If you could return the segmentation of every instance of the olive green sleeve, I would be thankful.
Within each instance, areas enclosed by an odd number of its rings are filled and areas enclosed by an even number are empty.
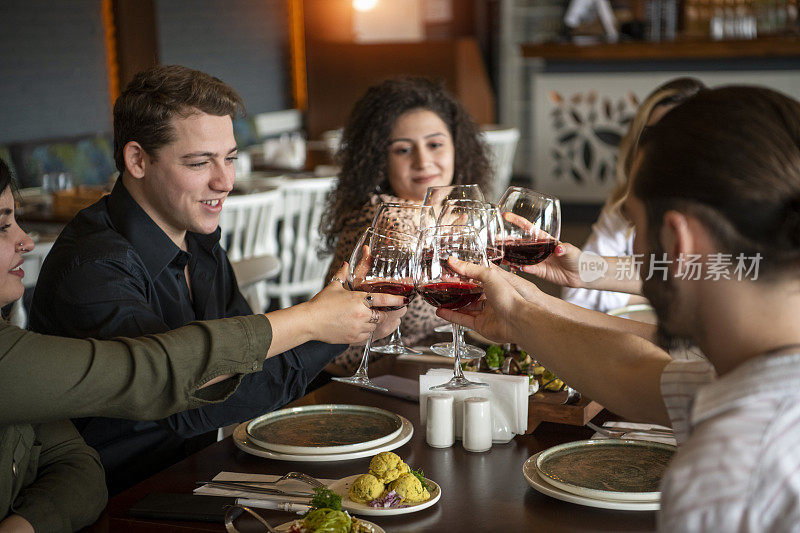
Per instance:
[[[269,348],[272,331],[268,320],[263,314],[203,322],[196,322],[170,332],[131,339],[114,339],[105,341],[73,339],[41,335],[23,330],[4,323],[0,325],[0,412],[0,424],[31,423],[87,416],[101,416],[143,420],[163,418],[173,413],[227,398],[235,389],[243,374],[260,370]],[[198,388],[211,379],[227,373],[238,376],[203,389]]]
[[[38,453],[38,464],[30,464],[36,470],[27,474],[34,480],[19,491],[12,505],[11,512],[21,516],[30,522],[36,532],[64,532],[75,531],[94,522],[105,506],[107,495],[104,472],[97,453],[84,442],[71,422],[66,420],[41,424],[34,427],[37,442],[31,455]]]

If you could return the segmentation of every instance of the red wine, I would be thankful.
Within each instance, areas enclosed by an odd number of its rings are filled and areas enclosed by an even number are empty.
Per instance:
[[[399,309],[411,302],[416,295],[415,289],[412,284],[390,281],[377,281],[375,282],[366,282],[359,285],[354,289],[358,291],[389,294],[403,296],[404,298],[404,304],[400,306],[375,306],[372,308],[382,311],[391,311]]]
[[[558,242],[554,239],[547,239],[539,240],[531,238],[532,239],[511,239],[504,241],[504,253],[503,262],[510,265],[519,267],[523,266],[536,264],[546,259],[555,249]]]
[[[504,255],[502,250],[497,248],[491,247],[486,247],[486,253],[488,261],[497,265],[500,265],[502,261]]]
[[[424,300],[433,306],[448,309],[459,309],[477,301],[483,293],[483,287],[473,283],[463,282],[434,282],[423,285],[419,288],[419,292]]]

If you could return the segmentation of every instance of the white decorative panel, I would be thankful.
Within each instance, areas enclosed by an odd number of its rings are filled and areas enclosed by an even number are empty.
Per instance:
[[[534,166],[531,172],[537,189],[556,195],[563,201],[590,203],[602,203],[614,185],[617,144],[626,131],[638,105],[656,86],[680,76],[694,76],[710,86],[734,84],[749,84],[764,85],[800,99],[800,74],[796,71],[755,71],[687,72],[569,73],[536,73],[531,78],[533,109],[531,116],[533,136],[532,146]]]

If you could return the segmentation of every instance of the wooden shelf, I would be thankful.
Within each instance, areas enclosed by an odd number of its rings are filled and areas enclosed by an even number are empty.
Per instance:
[[[548,44],[522,44],[521,48],[523,57],[539,57],[547,60],[570,61],[612,61],[655,60],[706,59],[735,58],[800,58],[800,38],[773,37],[753,40],[729,40],[721,41],[699,40],[683,40],[668,42],[640,42],[608,43],[589,45],[578,45],[570,43]]]

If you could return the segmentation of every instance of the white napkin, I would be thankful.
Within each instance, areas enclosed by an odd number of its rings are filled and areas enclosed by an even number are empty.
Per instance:
[[[439,390],[431,391],[429,387],[446,383],[453,375],[452,369],[430,369],[428,373],[420,376],[420,415],[423,426],[426,422],[427,395],[437,393],[451,394],[454,398],[455,434],[457,438],[461,438],[463,433],[463,399],[471,397],[488,397],[492,405],[493,433],[493,442],[502,443],[508,442],[517,434],[524,434],[527,428],[528,418],[528,377],[471,372],[463,372],[468,380],[487,383],[490,387],[453,391]]]
[[[631,432],[624,436],[625,439],[636,440],[643,440],[661,443],[676,446],[676,440],[674,436],[664,436],[641,433],[636,433],[635,430],[662,429],[671,429],[664,426],[653,424],[625,422],[612,422],[604,422],[603,426],[608,428]],[[592,437],[592,439],[606,439],[610,437],[596,433]]]
[[[303,168],[306,158],[306,147],[305,140],[300,133],[286,133],[277,138],[266,139],[263,144],[263,153],[264,163],[270,166],[280,168],[299,169]]]
[[[245,489],[231,489],[212,487],[207,484],[194,489],[194,494],[200,494],[236,497],[254,499],[262,499],[286,502],[293,502],[298,503],[307,502],[309,498],[294,496],[273,495],[254,492],[249,492]],[[221,471],[211,481],[248,481],[267,482],[276,481],[281,476],[273,475],[242,473]],[[313,492],[313,488],[309,485],[298,480],[290,479],[269,487],[286,491]],[[319,479],[324,485],[329,485],[336,480]]]

